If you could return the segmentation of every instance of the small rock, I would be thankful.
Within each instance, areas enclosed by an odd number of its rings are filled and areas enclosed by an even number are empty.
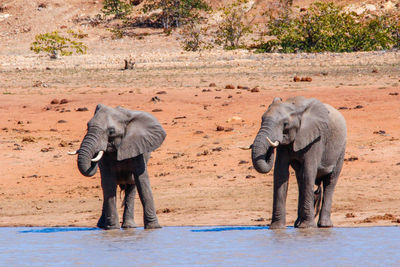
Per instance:
[[[397,92],[392,92],[390,93],[389,94],[389,95],[394,96],[396,96],[400,94]]]
[[[33,137],[27,136],[28,137],[23,137],[22,142],[28,143],[32,143],[36,141],[35,140]]]
[[[60,102],[60,104],[67,104],[69,101],[66,99],[61,99]]]
[[[312,78],[310,77],[302,77],[301,80],[303,82],[311,82],[312,80]]]
[[[246,179],[248,179],[257,178],[253,175],[248,175],[247,174]]]
[[[49,103],[54,105],[55,104],[59,104],[59,100],[58,99],[54,99]]]
[[[301,78],[297,76],[296,75],[293,79],[294,82],[300,82],[301,80]]]
[[[255,93],[256,92],[260,92],[260,91],[259,87],[255,87],[251,89],[250,92]]]
[[[347,218],[352,218],[357,217],[352,213],[348,213],[344,216]]]
[[[226,129],[222,126],[218,125],[216,129],[218,131],[223,131]]]
[[[165,91],[159,91],[155,94],[162,95],[163,95],[168,93]]]
[[[247,86],[243,86],[239,85],[238,84],[237,89],[249,90],[249,87]]]
[[[235,86],[231,84],[229,84],[225,86],[225,89],[235,89]]]
[[[228,95],[227,99],[228,98],[229,99],[233,97],[232,95]]]
[[[362,105],[358,105],[353,108],[355,109],[362,109],[364,107]]]
[[[229,127],[227,128],[225,128],[225,132],[230,132],[234,130],[233,128]]]
[[[42,147],[41,152],[49,152],[50,151],[49,148],[43,148]]]
[[[384,135],[386,134],[386,131],[382,130],[378,130],[380,131],[376,131],[372,132],[375,134]]]
[[[338,110],[347,110],[350,108],[343,106],[341,107],[339,107]]]
[[[76,109],[77,112],[81,112],[88,111],[88,108],[86,107],[81,107]]]
[[[215,152],[221,152],[223,150],[222,147],[215,147],[217,148],[213,148],[212,151]]]
[[[250,162],[245,160],[240,160],[238,164],[241,165],[242,164],[246,164]]]
[[[374,68],[372,71],[372,73],[378,73],[378,69]]]
[[[153,109],[152,112],[162,112],[164,110],[160,109]]]
[[[216,84],[213,82],[209,84],[209,87],[216,87]]]
[[[350,162],[358,160],[358,157],[354,156],[350,156],[352,157],[346,158],[343,160],[346,161]]]
[[[211,89],[203,89],[202,92],[211,92]]]
[[[60,120],[56,123],[67,123],[67,121],[65,120]]]
[[[195,130],[194,134],[203,134],[204,132],[200,130],[196,131]]]

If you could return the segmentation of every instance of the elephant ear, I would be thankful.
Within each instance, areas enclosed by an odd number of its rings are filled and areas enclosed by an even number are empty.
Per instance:
[[[328,116],[329,112],[323,103],[317,100],[318,99],[304,99],[300,106],[300,110],[302,110],[301,121],[300,126],[295,138],[293,146],[293,150],[296,152],[303,149],[314,141],[319,137],[327,130],[328,126]]]
[[[126,123],[127,124],[124,137],[122,138],[121,143],[118,149],[117,156],[117,160],[123,160],[129,158],[135,157],[141,154],[151,152],[158,148],[162,143],[166,137],[166,133],[161,125],[156,118],[152,115],[146,112],[140,111],[132,111],[119,107],[116,108],[123,112],[127,115]]]

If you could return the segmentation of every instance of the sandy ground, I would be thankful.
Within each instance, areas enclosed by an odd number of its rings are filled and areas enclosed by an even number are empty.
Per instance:
[[[332,216],[335,226],[399,225],[400,219],[400,161],[398,157],[400,150],[400,113],[399,102],[400,84],[400,52],[343,54],[256,55],[242,51],[221,53],[187,54],[161,62],[139,63],[135,70],[122,71],[118,62],[92,68],[88,65],[83,67],[68,67],[68,61],[90,62],[91,56],[69,58],[53,61],[40,57],[20,61],[18,69],[5,63],[0,73],[1,86],[0,90],[0,150],[2,178],[0,182],[0,226],[54,226],[58,225],[95,226],[101,211],[102,195],[98,173],[92,179],[81,176],[76,167],[76,158],[65,153],[78,148],[86,129],[86,123],[91,117],[97,103],[146,111],[155,115],[163,125],[168,135],[161,148],[153,153],[148,169],[161,225],[264,225],[270,222],[272,203],[272,174],[258,174],[251,166],[250,152],[238,148],[251,144],[258,130],[261,116],[276,95],[285,98],[297,95],[317,98],[340,109],[348,123],[348,144],[345,164],[335,193]],[[297,189],[295,177],[291,174],[287,206],[287,224],[292,225],[296,217]],[[224,89],[227,84],[251,88],[258,87],[259,93],[243,89]],[[143,212],[137,198],[136,222],[141,225]],[[313,78],[311,82],[293,82],[294,75]],[[67,99],[66,104],[50,104],[53,99]],[[228,131],[216,131],[217,126],[222,126]],[[150,100],[156,95],[162,101],[156,102]],[[29,60],[36,61],[35,67],[30,67]],[[85,106],[89,111],[77,111]],[[210,83],[215,83],[217,87],[209,87]]]
[[[272,211],[272,174],[263,175],[256,172],[251,165],[250,152],[238,148],[252,144],[259,127],[261,116],[275,96],[286,98],[298,95],[317,98],[341,110],[348,123],[348,143],[345,163],[335,193],[332,214],[335,226],[399,225],[400,221],[400,104],[400,52],[381,52],[342,54],[254,54],[245,50],[229,51],[215,50],[199,53],[182,52],[177,34],[166,37],[156,30],[136,29],[147,37],[112,40],[108,31],[79,23],[74,19],[96,14],[101,4],[97,1],[47,1],[47,8],[37,9],[39,1],[23,1],[5,0],[6,12],[11,14],[10,18],[0,21],[0,171],[0,226],[94,226],[101,212],[102,196],[99,173],[92,178],[83,177],[77,170],[76,157],[66,155],[68,151],[78,149],[86,130],[86,123],[91,117],[98,103],[151,112],[161,121],[168,135],[161,148],[154,152],[148,168],[160,223],[165,226],[180,225],[264,225],[270,222]],[[85,41],[89,47],[88,55],[67,57],[52,61],[45,55],[36,55],[28,50],[35,34],[64,27],[82,29],[90,35]],[[295,178],[292,171],[287,204],[287,224],[292,226],[296,216],[298,190]],[[136,62],[134,70],[121,71],[125,58],[131,58]],[[137,198],[136,223],[142,226],[142,209]],[[295,76],[312,78],[312,82],[293,82]],[[65,104],[50,104],[54,100],[66,99]],[[233,85],[236,89],[225,89],[227,84]],[[252,92],[242,87],[259,88]],[[217,126],[223,126],[226,131],[217,131]],[[156,96],[162,101],[151,101]]]

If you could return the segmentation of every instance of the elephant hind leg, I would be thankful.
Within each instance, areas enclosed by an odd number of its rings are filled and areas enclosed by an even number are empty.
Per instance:
[[[123,201],[124,210],[123,217],[122,228],[133,228],[137,227],[134,221],[134,204],[136,192],[136,188],[135,184],[128,184],[121,186],[121,188],[125,193],[125,195]]]
[[[337,165],[331,174],[324,177],[323,180],[323,194],[322,205],[318,222],[318,227],[333,227],[333,224],[331,220],[331,209],[333,197],[334,190],[338,180],[343,164],[344,156],[344,152],[343,155],[339,160]]]

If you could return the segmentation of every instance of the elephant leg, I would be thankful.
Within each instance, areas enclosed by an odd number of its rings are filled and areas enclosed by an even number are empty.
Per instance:
[[[142,154],[133,159],[134,161],[134,177],[137,188],[138,189],[139,197],[143,206],[144,220],[144,229],[150,229],[161,228],[158,222],[158,218],[157,217],[151,188],[146,166],[147,161]]]
[[[112,175],[111,169],[105,164],[101,164],[100,168],[101,172],[101,182],[103,193],[103,203],[102,214],[98,222],[97,227],[105,229],[119,229],[120,227],[117,209],[116,206],[116,191],[117,187],[115,177],[115,175]]]
[[[289,174],[289,160],[288,151],[278,149],[275,164],[274,171],[273,206],[273,211],[271,224],[269,229],[276,229],[285,228],[286,224],[286,202],[288,186]]]
[[[137,227],[134,221],[134,204],[136,192],[136,188],[135,184],[128,184],[124,185],[125,189],[124,188],[125,193],[124,202],[124,208],[123,219],[122,228],[133,228]]]
[[[323,194],[322,205],[318,222],[318,227],[331,227],[334,225],[333,224],[331,220],[331,209],[333,197],[334,190],[336,185],[343,165],[344,157],[344,152],[343,155],[339,160],[337,165],[331,175],[324,177],[323,182]]]
[[[300,228],[311,228],[316,226],[314,219],[314,186],[317,173],[317,168],[316,164],[312,164],[305,162],[305,165],[298,168],[296,172],[296,176],[298,184],[299,190],[298,213],[298,218],[297,218],[294,226]]]

